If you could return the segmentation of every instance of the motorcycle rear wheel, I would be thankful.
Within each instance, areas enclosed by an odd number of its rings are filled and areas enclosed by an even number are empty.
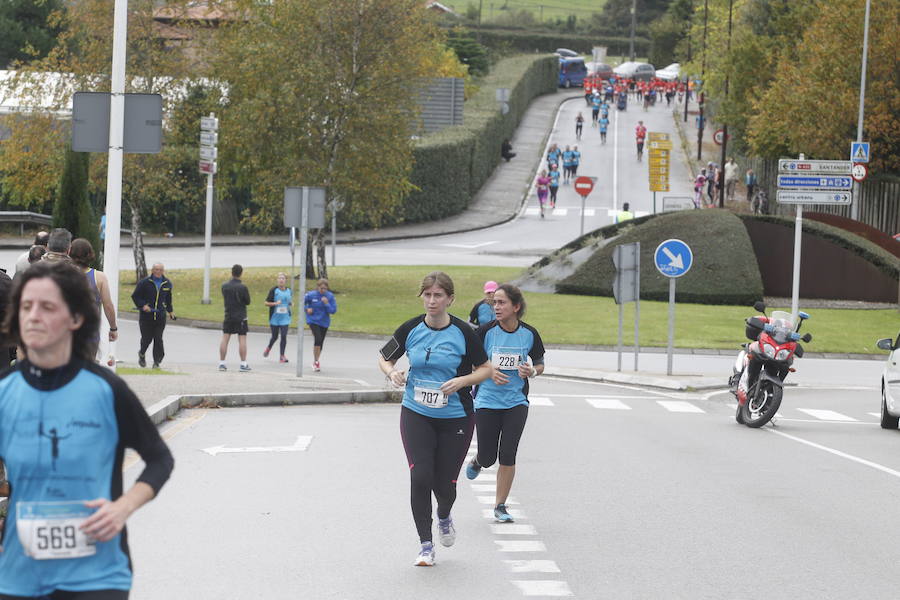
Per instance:
[[[740,409],[744,424],[751,428],[759,428],[769,422],[774,416],[780,406],[783,392],[781,388],[768,380],[761,380],[757,386],[755,392]]]

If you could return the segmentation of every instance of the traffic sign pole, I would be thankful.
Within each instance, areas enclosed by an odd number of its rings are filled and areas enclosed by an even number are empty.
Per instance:
[[[668,326],[667,361],[667,375],[670,376],[673,374],[673,361],[674,339],[675,307],[675,294],[676,278],[669,278],[669,303]]]
[[[218,128],[218,122],[214,114],[210,112],[210,117],[201,117],[201,136],[200,157],[212,157],[211,161],[200,161],[200,170],[207,173],[205,226],[203,292],[201,303],[205,305],[211,304],[210,291],[211,242],[214,189],[213,177],[216,169],[215,157],[217,153],[215,145],[208,145],[203,142],[210,141],[217,142],[216,132]]]
[[[799,311],[799,295],[800,265],[802,241],[802,227],[803,205],[799,203],[796,208],[795,223],[793,276],[792,289],[792,298],[791,311],[794,322],[797,322],[797,318]]]
[[[657,270],[662,274],[670,279],[669,288],[669,319],[667,353],[667,375],[672,375],[673,352],[674,348],[675,292],[675,279],[684,275],[690,270],[693,262],[693,257],[689,246],[679,239],[669,239],[659,244],[654,254],[654,259]]]

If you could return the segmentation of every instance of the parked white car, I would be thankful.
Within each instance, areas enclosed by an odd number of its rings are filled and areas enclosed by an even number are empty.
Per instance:
[[[881,387],[882,392],[881,413],[881,427],[887,429],[897,429],[900,422],[900,333],[896,339],[887,338],[878,340],[877,347],[890,352],[887,359],[882,376]]]
[[[656,78],[666,81],[673,81],[678,79],[680,74],[680,63],[672,63],[664,68],[656,71]]]

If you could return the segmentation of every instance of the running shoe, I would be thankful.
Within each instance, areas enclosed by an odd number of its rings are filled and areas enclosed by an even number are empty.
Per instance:
[[[156,362],[154,362],[152,366],[153,369],[160,369],[160,363]]]
[[[287,358],[283,355],[282,355],[279,360],[280,363],[285,363],[289,362]]]
[[[252,370],[250,366],[247,364],[242,364],[241,366],[240,364],[239,370],[243,372],[248,372]]]
[[[438,526],[441,544],[446,547],[450,547],[454,544],[456,536],[455,528],[453,524],[452,517],[449,516],[445,519],[438,519]]]
[[[269,354],[271,349],[270,347],[266,347],[264,350],[263,355],[264,357],[268,357]]]
[[[480,473],[482,466],[477,463],[475,457],[466,465],[466,477],[471,480],[476,479]]]
[[[319,361],[314,361],[313,366],[313,370],[316,372],[320,372],[321,368],[320,363]]]
[[[426,542],[421,544],[421,548],[416,560],[414,563],[415,566],[434,566],[435,562],[435,552],[433,542]]]
[[[500,504],[495,507],[494,512],[494,517],[497,522],[505,523],[510,523],[514,522],[513,517],[508,513],[507,508],[505,504]]]
[[[146,367],[146,359],[144,354],[139,352],[138,356],[139,358],[138,363],[140,367]]]
[[[219,372],[223,372],[227,371],[227,367],[225,364],[220,364],[218,367]]]

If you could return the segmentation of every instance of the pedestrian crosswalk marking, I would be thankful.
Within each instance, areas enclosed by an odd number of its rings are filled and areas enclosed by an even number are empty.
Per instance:
[[[498,550],[502,552],[546,552],[546,547],[543,542],[536,540],[494,540],[494,543],[498,545]]]
[[[496,505],[496,501],[495,496],[476,496],[477,499],[481,504]],[[520,503],[512,497],[509,497],[506,502],[507,505],[517,505]]]
[[[584,215],[588,217],[592,217],[595,216],[595,209],[585,209],[582,211]]]
[[[503,562],[508,565],[513,573],[526,573],[530,572],[541,573],[558,573],[561,571],[555,561],[549,560],[504,560]]]
[[[868,414],[874,417],[880,418],[881,416],[881,414],[877,412],[870,412],[866,414]]]
[[[479,484],[472,484],[471,487],[473,491],[477,493],[484,492],[491,493],[495,491],[495,485]]]
[[[586,398],[585,400],[594,407],[599,409],[622,410],[631,410],[631,407],[630,407],[620,400],[616,399],[596,398]]]
[[[560,208],[554,208],[552,211],[553,216],[566,216],[568,211],[568,209]]]
[[[508,513],[516,520],[523,520],[528,518],[522,510],[513,508],[508,508]],[[493,520],[494,518],[494,511],[492,507],[487,509],[482,509],[483,518]]]
[[[521,524],[504,523],[502,524],[495,524],[491,525],[491,530],[494,535],[537,535],[536,529],[533,525]]]
[[[548,580],[529,580],[517,581],[515,580],[511,582],[521,591],[524,596],[557,597],[568,597],[574,595],[566,581]]]
[[[552,209],[548,207],[545,212],[550,214],[553,216],[565,217],[571,212],[573,216],[576,215],[580,215],[583,211],[579,208],[563,208],[559,207]],[[528,207],[525,211],[525,215],[530,216],[538,216],[541,210],[537,207]],[[583,212],[585,216],[590,217],[596,216],[596,209],[586,208]]]
[[[530,406],[554,406],[553,401],[546,397],[529,397],[528,399]]]
[[[828,421],[856,421],[858,420],[835,411],[819,409],[812,409],[798,408],[799,411],[821,420]]]
[[[685,401],[670,401],[658,400],[657,403],[658,404],[667,410],[671,412],[698,413],[704,413],[705,411],[690,403]]]

